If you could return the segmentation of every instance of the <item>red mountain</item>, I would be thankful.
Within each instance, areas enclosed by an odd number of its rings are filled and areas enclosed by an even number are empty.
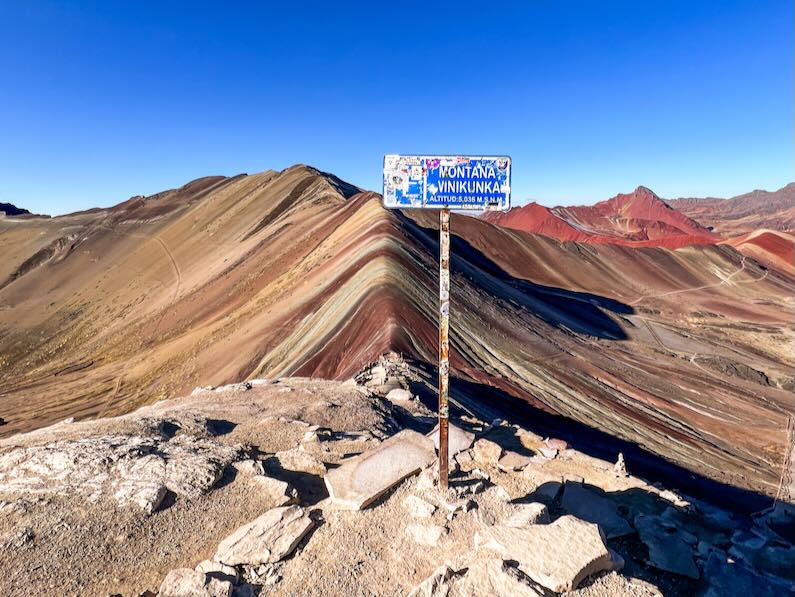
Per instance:
[[[505,213],[492,212],[483,216],[487,221],[506,227],[550,236],[560,240],[585,242],[601,244],[616,244],[636,246],[659,246],[674,248],[695,244],[712,244],[721,240],[708,229],[669,206],[648,188],[640,186],[634,192],[619,195],[591,206],[580,206],[547,208],[536,203],[512,209]]]

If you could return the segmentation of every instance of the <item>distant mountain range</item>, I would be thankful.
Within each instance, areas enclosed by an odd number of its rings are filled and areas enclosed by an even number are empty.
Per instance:
[[[641,186],[631,193],[621,194],[590,206],[558,207],[548,208],[534,202],[505,212],[488,212],[483,217],[488,221],[502,226],[554,237],[560,240],[576,241],[600,244],[618,244],[630,246],[658,246],[674,248],[692,244],[712,244],[721,240],[707,228],[669,206],[648,188]]]
[[[761,229],[795,232],[795,181],[776,191],[757,190],[728,199],[708,198],[681,198],[666,201],[671,207],[709,227],[724,237],[734,236],[753,232]]]
[[[674,249],[692,245],[728,243],[744,254],[753,257],[766,266],[790,273],[794,271],[793,246],[795,236],[795,182],[773,192],[755,191],[729,199],[702,198],[663,200],[648,188],[641,186],[631,193],[621,194],[590,206],[558,207],[549,208],[534,202],[505,212],[488,212],[482,217],[487,221],[504,227],[547,236],[564,241],[574,241],[592,244],[613,244],[638,247],[659,247]]]

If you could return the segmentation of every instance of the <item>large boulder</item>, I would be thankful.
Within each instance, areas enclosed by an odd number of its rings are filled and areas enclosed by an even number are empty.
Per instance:
[[[333,505],[339,509],[360,510],[376,500],[387,491],[407,477],[416,473],[436,459],[432,439],[414,431],[404,430],[389,438],[373,449],[347,461],[339,467],[328,472],[324,479]]]
[[[245,565],[256,565],[278,562],[290,554],[302,539],[312,528],[314,524],[301,507],[293,505],[271,509],[253,521],[239,528],[218,545],[214,560],[230,566]]]
[[[488,527],[478,531],[475,536],[476,547],[497,551],[503,559],[518,561],[520,569],[536,582],[557,593],[575,589],[586,577],[599,571],[612,569],[612,560],[602,534],[597,525],[569,516],[562,516],[549,525],[533,525],[523,528],[500,526]]]

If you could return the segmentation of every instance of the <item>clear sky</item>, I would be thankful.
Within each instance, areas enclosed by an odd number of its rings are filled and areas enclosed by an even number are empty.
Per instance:
[[[663,196],[729,196],[758,188],[776,189],[795,178],[793,136],[793,3],[789,0],[702,1],[692,0],[457,2],[184,2],[56,2],[0,0],[0,200],[46,214],[115,204],[135,194],[150,194],[204,175],[248,173],[306,162],[366,188],[380,190],[383,153],[499,153],[513,156],[513,203],[536,199],[545,204],[591,203],[644,184]]]

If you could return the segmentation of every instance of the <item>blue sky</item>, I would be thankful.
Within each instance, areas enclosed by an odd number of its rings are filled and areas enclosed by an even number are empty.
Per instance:
[[[793,179],[793,3],[785,1],[551,1],[415,3],[244,2],[16,2],[0,0],[0,201],[52,214],[117,203],[133,195],[153,193],[204,175],[248,173],[306,162],[366,188],[380,190],[383,153],[492,153],[512,155],[514,204],[536,199],[546,204],[590,203],[645,184],[662,196],[729,196],[758,188],[777,189]]]

